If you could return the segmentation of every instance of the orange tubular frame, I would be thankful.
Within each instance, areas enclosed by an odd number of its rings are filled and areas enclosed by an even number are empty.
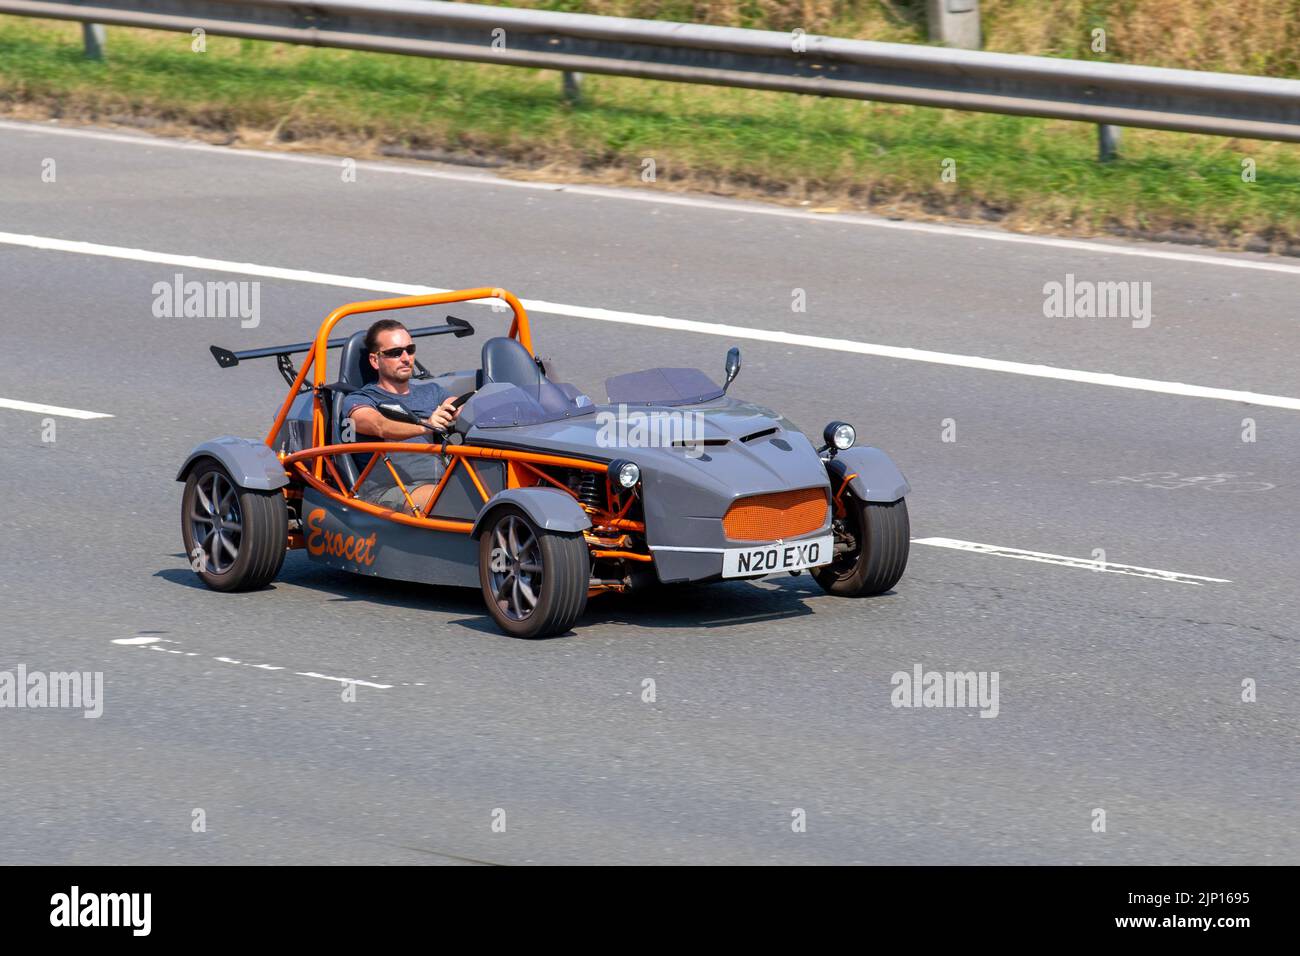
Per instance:
[[[325,383],[329,334],[338,322],[351,315],[493,298],[506,302],[512,309],[513,317],[508,336],[517,339],[531,354],[533,350],[527,314],[516,296],[504,289],[483,287],[442,293],[356,302],[339,307],[329,314],[319,327],[313,346],[295,380],[265,440],[266,444],[272,447],[294,400],[305,382],[309,371],[314,371],[312,446],[316,448],[325,444],[326,423],[319,398],[319,390]],[[317,460],[312,471],[320,479],[323,465]]]
[[[844,518],[846,514],[846,509],[842,500],[842,496],[852,479],[858,477],[857,473],[847,474],[837,492],[833,495],[834,512],[836,518]]]
[[[443,445],[413,446],[405,443],[381,441],[326,445],[327,425],[319,393],[325,383],[329,334],[340,321],[352,315],[484,299],[500,299],[510,306],[514,315],[508,334],[533,354],[529,321],[523,306],[515,296],[502,288],[485,288],[357,302],[341,306],[325,318],[264,442],[272,449],[294,401],[312,372],[312,447],[290,455],[279,455],[287,473],[333,500],[369,514],[414,527],[468,534],[473,528],[473,521],[431,517],[431,512],[456,466],[462,465],[485,503],[491,496],[471,463],[471,459],[504,460],[507,464],[506,487],[526,486],[520,479],[541,479],[573,495],[572,490],[535,466],[550,466],[607,473],[606,464],[578,458],[471,445]],[[423,510],[418,512],[403,488],[411,514],[391,510],[354,497],[361,484],[380,460],[393,453],[410,454],[424,453],[451,456],[452,460]],[[633,499],[631,495],[616,512],[598,510],[585,505],[594,529],[644,532],[644,523],[626,518]],[[350,489],[331,460],[335,454],[369,454],[373,455],[355,484]],[[652,555],[594,547],[592,557],[652,562]]]

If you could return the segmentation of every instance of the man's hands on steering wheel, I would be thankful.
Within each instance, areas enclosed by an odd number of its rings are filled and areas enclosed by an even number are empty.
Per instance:
[[[427,419],[427,423],[439,432],[444,432],[460,414],[460,408],[455,406],[455,396],[445,400]]]

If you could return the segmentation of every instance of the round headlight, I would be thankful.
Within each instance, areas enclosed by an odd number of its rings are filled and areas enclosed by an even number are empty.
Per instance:
[[[614,483],[624,489],[631,489],[639,482],[641,476],[639,467],[635,463],[625,460],[618,460],[611,463],[609,470]]]
[[[823,436],[826,444],[840,450],[845,450],[853,446],[856,440],[856,432],[852,425],[842,422],[832,422],[826,426]]]

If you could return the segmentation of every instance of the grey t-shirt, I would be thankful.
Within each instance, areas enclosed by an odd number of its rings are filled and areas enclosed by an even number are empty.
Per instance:
[[[450,393],[439,384],[431,382],[412,382],[408,394],[402,395],[390,392],[372,383],[345,396],[343,404],[343,413],[346,418],[358,405],[365,405],[376,409],[380,403],[397,403],[403,405],[422,419],[427,419],[447,398],[451,397]]]
[[[399,403],[425,421],[451,394],[439,384],[430,382],[411,382],[409,393],[402,395],[390,392],[372,383],[344,397],[342,409],[344,417],[350,416],[354,409],[362,405],[377,409],[380,403]],[[445,463],[440,455],[426,454],[393,454],[389,456],[402,481],[409,489],[413,483],[436,482],[445,470]],[[382,462],[374,467],[359,491],[362,497],[371,497],[394,486],[391,474]],[[432,433],[427,432],[403,441],[414,444],[429,444]],[[355,441],[379,440],[358,431]],[[353,457],[364,459],[357,464],[360,470],[366,462],[362,455]]]

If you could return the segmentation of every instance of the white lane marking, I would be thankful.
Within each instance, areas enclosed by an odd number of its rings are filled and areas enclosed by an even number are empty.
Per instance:
[[[969,226],[887,220],[864,214],[811,212],[738,200],[715,200],[683,194],[658,193],[641,189],[537,182],[509,179],[490,173],[476,173],[414,167],[391,163],[363,161],[356,164],[359,169],[377,173],[403,175],[488,186],[582,195],[600,198],[715,210],[724,212],[833,223],[960,238],[1041,246],[1093,254],[1126,256],[1300,275],[1300,265],[1273,261],[1191,253],[1162,249],[1014,233]],[[187,150],[229,156],[338,168],[341,158],[245,149],[157,137],[5,121],[0,121],[0,128],[35,134],[59,135],[154,148]]]
[[[1178,583],[1185,583],[1199,586],[1202,582],[1231,583],[1228,579],[1224,579],[1100,561],[960,540],[942,537],[912,539],[913,544],[920,544],[1017,559],[1048,563],[1087,570],[1130,575]]]
[[[9,399],[0,398],[0,408],[10,409],[48,415],[55,415],[85,420],[115,417],[110,414],[49,405]]]
[[[395,685],[380,684],[358,679],[332,677],[312,672],[291,672],[298,676],[302,676],[379,689],[390,689]],[[267,664],[254,664],[223,656],[218,656],[213,659],[221,662],[270,671],[279,671],[286,669],[282,666],[275,666]]]
[[[365,278],[322,273],[186,255],[180,255],[133,248],[4,232],[0,232],[0,243],[36,249],[111,258],[201,270],[232,273],[361,290],[387,292],[403,295],[428,294],[444,291],[424,286],[386,282]]]
[[[175,644],[180,642],[152,637],[135,637],[131,638],[112,639],[113,644],[125,646],[132,646],[151,651],[158,651],[171,654],[192,657],[201,656],[196,652],[189,652],[161,647],[156,644],[162,642]],[[352,685],[380,689],[390,689],[397,685],[377,683],[365,680],[330,676],[312,672],[290,672],[295,675]],[[268,671],[285,671],[286,667],[267,664],[250,663],[222,655],[215,655],[211,659],[219,662]],[[421,683],[413,686],[425,686]]]
[[[248,664],[242,661],[223,656],[217,656],[214,659],[220,662],[252,667],[256,669],[260,669],[272,671],[284,670],[285,668],[281,666],[275,666],[267,664]]]
[[[1197,398],[1206,398],[1300,411],[1300,398],[1072,369],[764,329],[526,299],[521,302],[529,311],[614,323],[776,343],[1071,382]],[[225,272],[402,295],[437,294],[452,290],[324,273],[44,237],[0,232],[0,244],[221,272]]]
[[[363,680],[346,678],[334,677],[313,672],[295,672],[298,676],[302,676],[316,678],[348,684],[379,689],[390,689],[393,685],[373,683]]]

